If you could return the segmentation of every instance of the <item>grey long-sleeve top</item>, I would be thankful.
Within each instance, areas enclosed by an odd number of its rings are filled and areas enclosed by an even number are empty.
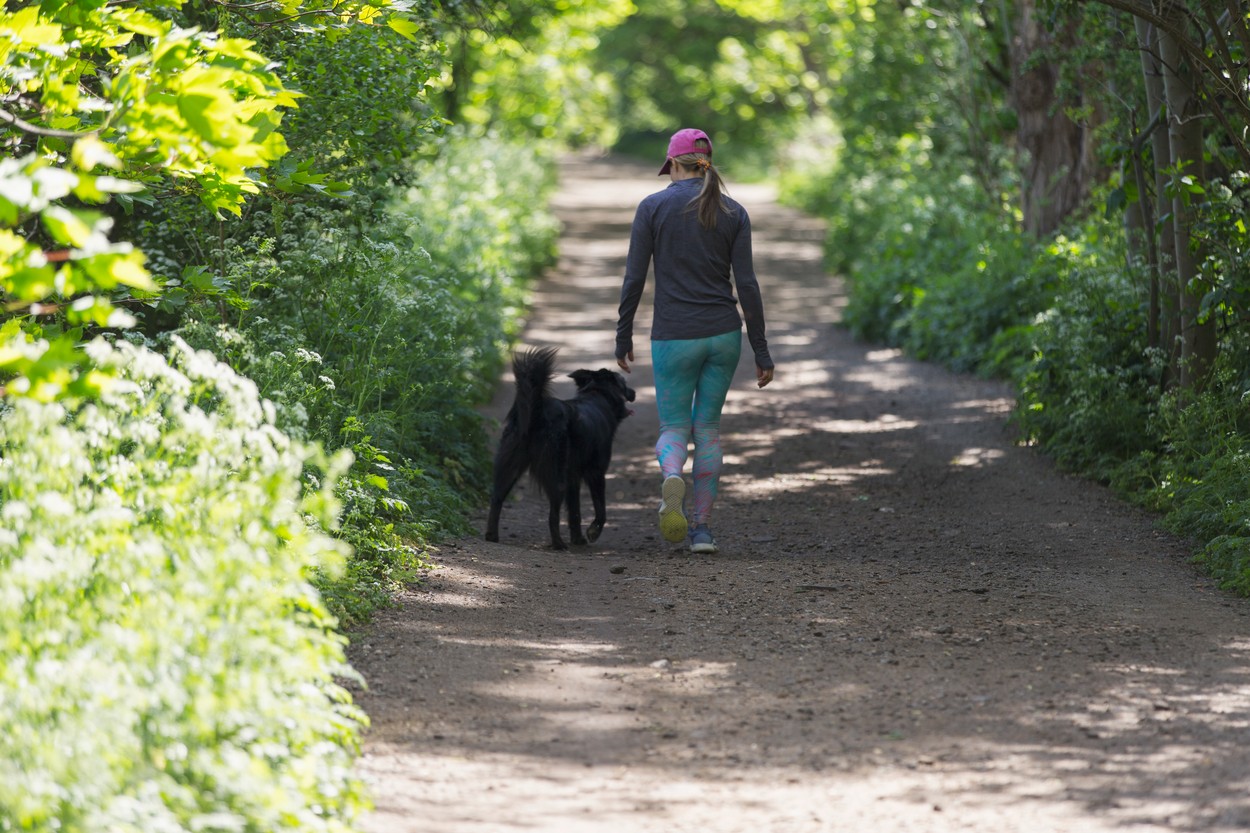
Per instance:
[[[701,177],[678,181],[641,201],[634,218],[620,303],[615,354],[620,359],[633,350],[633,321],[646,282],[649,266],[654,260],[655,296],[651,337],[654,341],[704,338],[740,329],[745,318],[748,339],[758,366],[766,370],[774,367],[767,345],[762,298],[752,261],[750,218],[744,208],[726,195],[723,199],[730,212],[719,212],[716,229],[702,229],[692,202],[702,187]]]

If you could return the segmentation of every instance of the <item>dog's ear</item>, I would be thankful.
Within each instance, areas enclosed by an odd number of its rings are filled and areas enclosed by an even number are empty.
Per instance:
[[[593,376],[593,372],[585,369],[578,369],[567,375],[573,379],[576,385],[579,390],[585,387],[591,380]]]

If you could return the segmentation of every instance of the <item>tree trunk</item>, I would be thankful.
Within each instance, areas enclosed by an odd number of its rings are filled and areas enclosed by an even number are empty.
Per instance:
[[[1165,172],[1171,163],[1171,152],[1166,127],[1160,123],[1150,134],[1151,162],[1153,194],[1145,182],[1139,182],[1140,198],[1146,222],[1145,232],[1153,242],[1151,263],[1150,312],[1148,343],[1151,348],[1164,348],[1169,358],[1162,383],[1168,385],[1173,372],[1175,340],[1180,330],[1178,318],[1178,290],[1175,275],[1175,240],[1170,199],[1167,195],[1167,180]],[[1148,111],[1152,124],[1162,117],[1165,106],[1163,70],[1158,51],[1158,33],[1154,26],[1141,18],[1134,18],[1142,68]]]
[[[1174,221],[1175,263],[1179,294],[1181,356],[1179,367],[1179,381],[1183,388],[1200,388],[1217,354],[1214,320],[1199,321],[1200,303],[1208,288],[1201,279],[1199,272],[1200,254],[1194,251],[1192,228],[1195,214],[1194,203],[1202,199],[1201,194],[1187,190],[1183,182],[1175,181],[1171,205]],[[1177,180],[1183,177],[1199,187],[1206,187],[1203,159],[1203,139],[1202,116],[1193,73],[1175,38],[1165,30],[1159,29],[1159,52],[1164,71],[1163,78],[1166,100],[1171,169]]]
[[[1044,54],[1047,50],[1068,48],[1076,38],[1071,26],[1051,36],[1037,12],[1035,0],[1016,0],[1016,26],[1011,46],[1012,74],[1011,96],[1018,119],[1017,138],[1024,168],[1022,202],[1025,230],[1040,237],[1056,231],[1065,218],[1081,205],[1088,194],[1088,185],[1095,166],[1090,131],[1070,119],[1057,96],[1058,69]]]
[[[458,33],[456,42],[453,48],[456,54],[451,63],[452,77],[451,83],[444,89],[444,117],[450,122],[459,122],[461,108],[469,92],[472,78],[470,32],[462,31]]]

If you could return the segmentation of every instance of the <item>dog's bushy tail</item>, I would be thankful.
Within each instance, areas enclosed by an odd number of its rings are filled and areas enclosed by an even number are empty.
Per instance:
[[[553,348],[534,348],[523,353],[513,354],[513,368],[516,386],[515,408],[518,428],[523,435],[528,435],[541,408],[543,399],[550,395],[550,386],[556,360],[557,350]]]

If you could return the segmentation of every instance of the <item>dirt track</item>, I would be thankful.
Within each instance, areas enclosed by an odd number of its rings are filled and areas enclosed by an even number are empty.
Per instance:
[[[650,319],[649,297],[639,312],[636,415],[622,426],[609,485],[609,524],[597,546],[564,554],[545,549],[545,504],[526,487],[504,508],[501,545],[466,538],[442,549],[439,569],[354,642],[350,655],[371,686],[357,697],[372,719],[361,769],[374,785],[377,810],[364,821],[368,833],[527,831],[805,833],[820,831],[1233,831],[1250,827],[1250,603],[1224,595],[1187,565],[1187,548],[1100,488],[1065,476],[1011,439],[1009,391],[855,342],[836,328],[840,286],[820,269],[820,225],[776,205],[765,188],[730,186],[751,213],[778,380],[758,392],[747,350],[722,425],[727,468],[712,525],[723,552],[697,558],[662,540],[654,525],[659,481],[652,451],[656,426],[645,325]],[[563,368],[608,366],[629,225],[637,200],[666,183],[649,167],[582,159],[568,163],[558,207],[565,225],[560,266],[536,291],[526,344],[560,346]],[[491,415],[505,412],[511,385],[504,385]]]

